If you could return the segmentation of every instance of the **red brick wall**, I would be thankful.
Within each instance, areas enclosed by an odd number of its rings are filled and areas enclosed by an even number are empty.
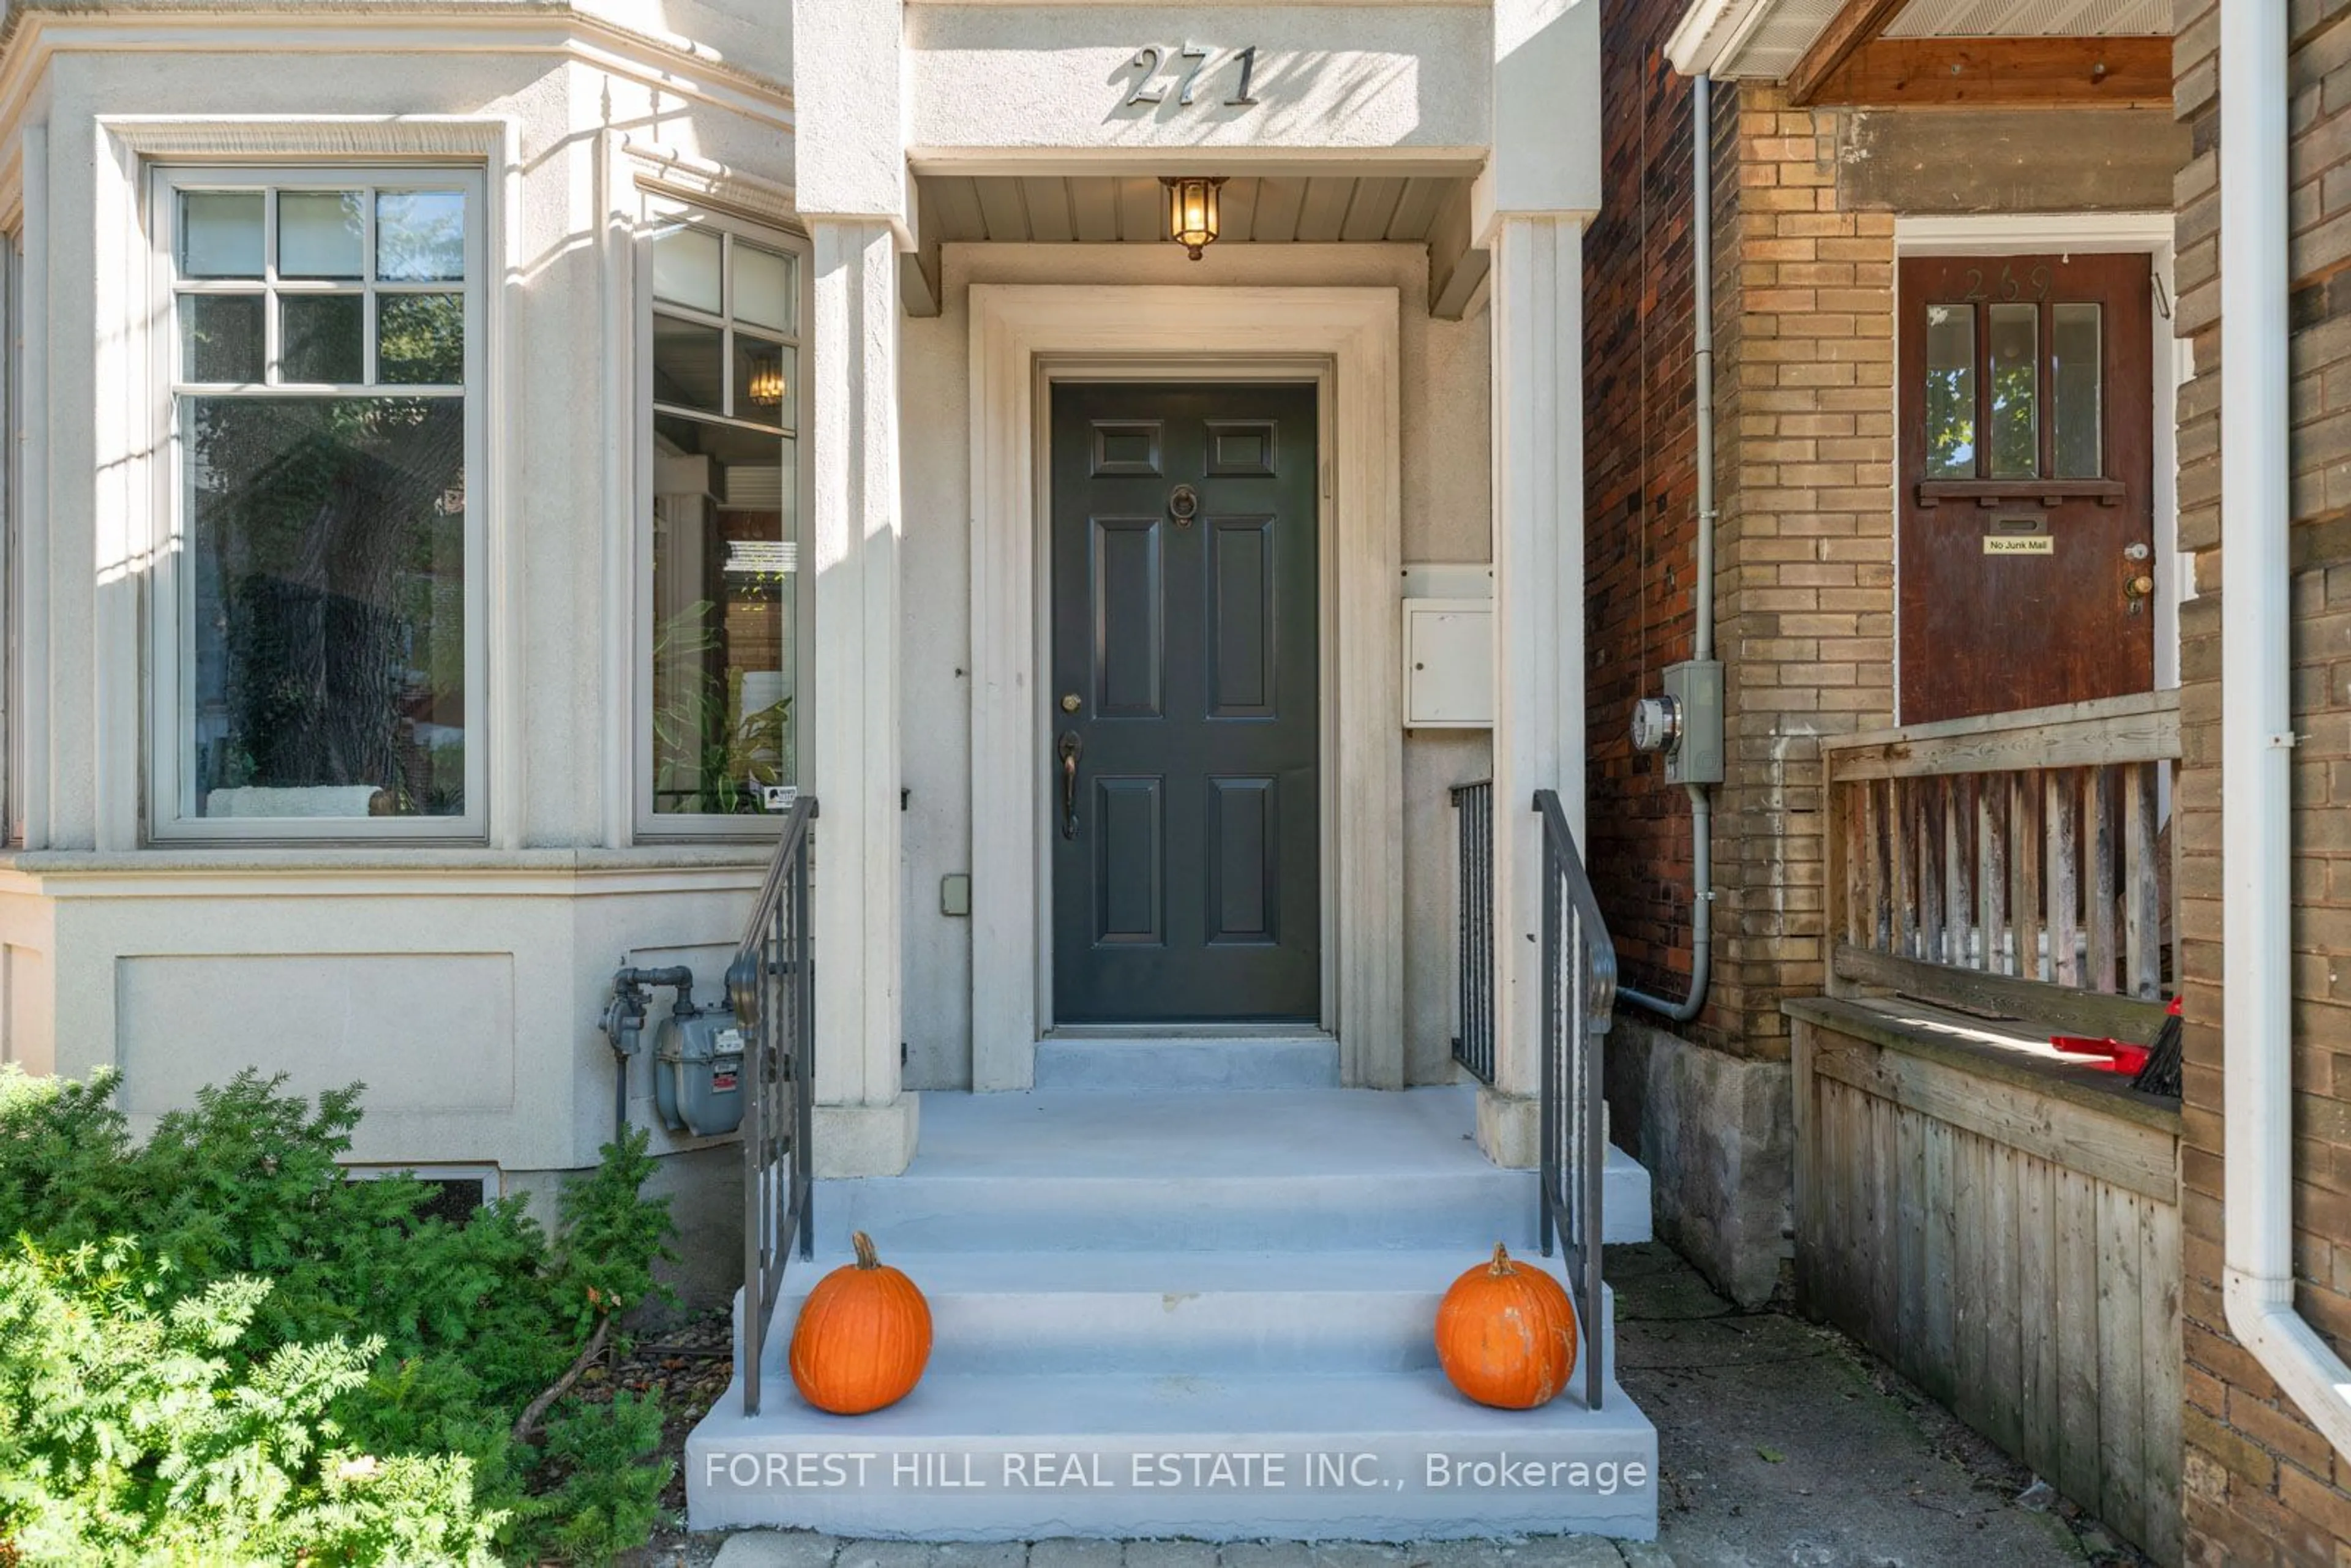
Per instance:
[[[1683,995],[1690,966],[1690,832],[1686,792],[1665,782],[1658,759],[1633,752],[1626,731],[1635,701],[1658,691],[1664,668],[1691,655],[1695,510],[1690,84],[1672,71],[1661,50],[1679,6],[1658,0],[1603,0],[1604,207],[1585,238],[1588,861],[1629,982],[1655,993]]]
[[[2187,1562],[2212,1566],[2351,1563],[2351,1468],[2299,1416],[2227,1330],[2222,1298],[2221,925],[2219,801],[2220,657],[2219,364],[2216,16],[2209,5],[2185,0],[2176,47],[2176,109],[2192,128],[2195,157],[2178,181],[2176,331],[2194,343],[2196,377],[2183,387],[2179,408],[2180,548],[2195,558],[2201,591],[2181,612],[2183,766],[2178,824],[2187,1053],[2183,1162],[2185,1379],[2183,1502]],[[2292,587],[2294,728],[2294,1061],[2298,1301],[2303,1313],[2341,1350],[2351,1351],[2351,10],[2343,1],[2295,3],[2291,73],[2294,571]]]

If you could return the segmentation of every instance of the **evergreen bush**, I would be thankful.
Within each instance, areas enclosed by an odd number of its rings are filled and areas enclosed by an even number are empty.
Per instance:
[[[551,1237],[511,1197],[455,1223],[428,1213],[437,1189],[408,1176],[351,1180],[340,1166],[360,1113],[359,1087],[322,1093],[315,1105],[250,1071],[162,1118],[142,1145],[132,1139],[108,1072],[80,1083],[0,1069],[0,1565],[177,1563],[491,1564],[501,1561],[604,1563],[648,1536],[668,1467],[655,1458],[662,1416],[652,1399],[582,1396],[580,1375],[621,1333],[622,1314],[664,1291],[652,1274],[671,1231],[666,1200],[642,1192],[653,1166],[642,1129],[603,1149],[601,1165],[564,1189]]]

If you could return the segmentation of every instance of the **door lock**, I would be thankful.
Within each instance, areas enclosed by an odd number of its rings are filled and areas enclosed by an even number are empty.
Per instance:
[[[1081,706],[1081,699],[1076,692],[1064,695],[1060,700],[1060,706],[1064,713],[1077,714]]]
[[[2124,587],[2127,613],[2135,616],[2143,612],[2147,602],[2155,590],[2155,580],[2151,574],[2140,571],[2128,579]]]

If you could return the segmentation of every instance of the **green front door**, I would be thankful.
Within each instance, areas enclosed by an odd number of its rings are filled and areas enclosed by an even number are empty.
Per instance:
[[[1317,1020],[1321,988],[1316,392],[1311,385],[1248,382],[1159,385],[1061,383],[1052,389],[1051,662],[1054,995],[1057,1024]]]

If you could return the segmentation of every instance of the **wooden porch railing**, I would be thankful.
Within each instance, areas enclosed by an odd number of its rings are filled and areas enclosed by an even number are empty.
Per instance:
[[[2180,756],[2178,693],[2170,691],[1842,737],[1823,743],[1828,847],[1825,969],[1834,995],[1872,988],[1929,995],[2105,1033],[2147,1035],[2157,1027],[2165,978],[2168,874],[2158,848],[2167,780]]]

